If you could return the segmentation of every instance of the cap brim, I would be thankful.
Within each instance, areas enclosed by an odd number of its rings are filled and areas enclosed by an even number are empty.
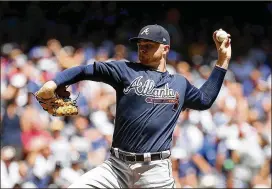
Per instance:
[[[129,41],[133,43],[136,42],[137,42],[142,39],[155,42],[157,43],[161,43],[160,42],[152,40],[147,37],[146,38],[144,37],[132,37],[134,38],[130,38]]]

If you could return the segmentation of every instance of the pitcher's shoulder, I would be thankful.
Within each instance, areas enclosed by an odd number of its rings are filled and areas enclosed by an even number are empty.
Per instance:
[[[172,74],[177,80],[182,81],[180,80],[185,81],[187,80],[183,75],[179,74]]]
[[[145,71],[149,70],[148,67],[145,66],[140,63],[136,62],[134,62],[128,61],[130,62],[125,62],[126,65],[129,70],[132,70],[137,72],[141,71]]]
[[[187,82],[188,82],[187,78],[180,74],[173,74],[174,79],[175,77],[175,82],[178,83],[179,86],[183,86],[186,87],[187,86]]]
[[[137,63],[136,62],[132,62],[128,60],[124,59],[120,60],[109,60],[104,63],[113,64],[115,64],[119,66],[128,67],[135,65],[138,66],[136,65]]]

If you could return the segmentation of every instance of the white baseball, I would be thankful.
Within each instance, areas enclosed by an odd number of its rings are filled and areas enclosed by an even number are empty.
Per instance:
[[[219,30],[216,34],[216,38],[218,42],[223,42],[228,36],[228,35],[225,31],[221,30]]]

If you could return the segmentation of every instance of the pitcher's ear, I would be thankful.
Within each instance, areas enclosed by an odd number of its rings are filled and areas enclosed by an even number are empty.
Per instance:
[[[168,45],[164,45],[164,51],[166,51],[168,53],[170,50],[170,46]]]

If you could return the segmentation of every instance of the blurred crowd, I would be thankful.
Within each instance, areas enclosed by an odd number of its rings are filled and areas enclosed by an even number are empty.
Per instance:
[[[2,40],[8,32],[15,39],[1,44],[1,183],[1,188],[66,188],[84,173],[100,164],[108,158],[114,127],[115,109],[116,101],[114,88],[104,83],[89,81],[82,81],[68,87],[72,99],[76,99],[79,107],[79,115],[68,117],[57,117],[49,116],[40,106],[33,95],[41,86],[45,82],[53,78],[57,72],[78,65],[92,64],[96,61],[108,62],[115,60],[123,60],[138,61],[136,48],[126,41],[132,34],[137,35],[137,31],[131,26],[129,21],[123,23],[121,27],[116,29],[116,38],[106,37],[110,34],[100,33],[92,33],[91,38],[83,38],[80,31],[87,29],[79,27],[77,31],[78,44],[61,40],[70,36],[69,24],[58,24],[35,13],[35,17],[30,13],[39,8],[34,2],[32,9],[23,22],[16,21],[16,17],[6,18],[0,25],[8,23],[1,34]],[[209,76],[216,62],[217,53],[211,40],[211,35],[214,30],[221,27],[232,35],[233,56],[221,90],[213,106],[208,110],[203,111],[187,110],[181,113],[173,136],[172,153],[173,174],[178,188],[248,188],[271,187],[271,61],[271,46],[269,33],[271,27],[259,25],[244,24],[241,30],[237,28],[232,17],[228,17],[213,24],[209,23],[204,19],[200,19],[197,27],[179,27],[181,14],[178,9],[172,8],[167,11],[164,17],[159,22],[169,30],[173,43],[173,47],[168,56],[167,69],[171,74],[181,74],[197,87],[201,86]],[[85,17],[91,19],[101,18],[108,28],[115,24],[114,17],[106,17],[110,13],[114,13],[114,3],[108,6],[108,14],[103,14],[98,11],[95,18],[91,15]],[[33,36],[32,43],[36,36],[41,37],[39,27],[45,23],[50,24],[45,26],[43,42],[33,45],[28,44],[25,40]],[[34,25],[38,27],[29,27],[29,33],[22,33],[21,37],[16,30],[19,23]],[[99,10],[99,3],[91,3]],[[76,6],[67,6],[66,9],[70,10]],[[49,32],[58,32],[57,36]],[[130,13],[123,10],[124,15]],[[88,19],[81,23],[88,23]]]

